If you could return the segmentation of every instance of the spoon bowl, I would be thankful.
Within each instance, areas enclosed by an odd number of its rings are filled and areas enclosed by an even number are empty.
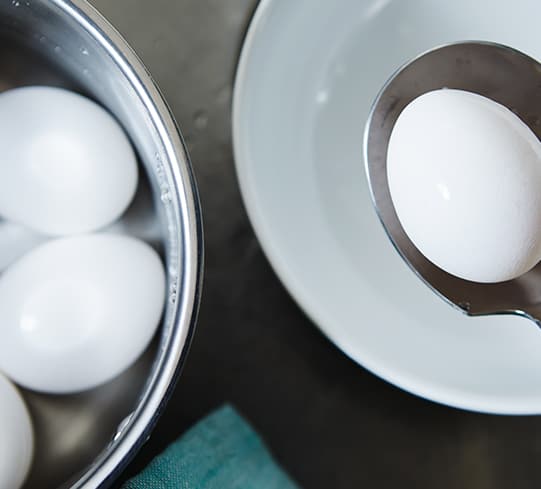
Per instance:
[[[509,108],[540,138],[541,134],[541,64],[527,55],[503,45],[486,42],[460,42],[439,47],[422,54],[399,69],[384,86],[375,100],[366,125],[364,145],[366,171],[372,199],[377,213],[393,245],[412,270],[435,292],[451,305],[469,315],[514,314],[525,316],[541,326],[541,264],[514,280],[496,283],[476,283],[453,276],[432,263],[415,247],[401,226],[391,199],[387,175],[387,151],[392,130],[400,113],[414,99],[427,92],[444,88],[460,89],[482,95]]]

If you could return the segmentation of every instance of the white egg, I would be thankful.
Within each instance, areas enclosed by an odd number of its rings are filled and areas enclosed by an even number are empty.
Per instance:
[[[74,392],[94,387],[113,378],[133,363],[149,343],[160,320],[165,300],[165,273],[159,256],[148,244],[130,237],[101,234],[92,234],[62,238],[45,243],[32,251],[6,270],[0,279],[0,369],[21,385],[37,391],[56,393]]]
[[[2,153],[0,160],[0,216],[22,223],[45,234],[61,235],[93,231],[110,223],[120,216],[132,199],[137,185],[138,171],[134,151],[123,129],[107,111],[87,98],[66,90],[49,87],[24,87],[0,93],[0,146]]]
[[[26,407],[16,388],[0,373],[0,489],[17,489],[22,486],[30,467],[33,455],[34,439],[31,421]]]
[[[531,269],[541,259],[541,145],[534,133],[509,109],[483,96],[455,89],[443,89],[424,94],[409,104],[400,115],[393,129],[389,143],[387,159],[387,173],[391,196],[398,217],[407,235],[424,256],[444,270],[461,278],[477,282],[499,282],[515,278]]]

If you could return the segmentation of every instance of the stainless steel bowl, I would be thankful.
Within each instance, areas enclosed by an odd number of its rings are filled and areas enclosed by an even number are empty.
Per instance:
[[[138,363],[112,382],[89,392],[68,396],[51,396],[29,392],[23,392],[33,418],[37,441],[34,464],[25,488],[73,487],[77,488],[105,486],[112,482],[147,438],[173,388],[188,349],[197,314],[202,264],[202,230],[197,193],[187,154],[174,120],[148,72],[120,35],[85,0],[6,0],[0,3],[0,54],[1,58],[0,91],[16,86],[40,84],[66,87],[83,93],[99,102],[117,118],[130,136],[148,176],[149,192],[162,231],[160,247],[166,262],[169,284],[169,295],[162,327],[154,342]]]

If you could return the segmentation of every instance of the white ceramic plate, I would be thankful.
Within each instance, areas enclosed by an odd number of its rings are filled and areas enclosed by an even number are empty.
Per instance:
[[[396,68],[416,54],[443,43],[467,39],[490,40],[514,46],[532,56],[541,59],[541,37],[539,33],[541,3],[536,0],[495,1],[375,0],[263,0],[252,22],[241,57],[234,97],[234,140],[237,169],[244,199],[252,222],[269,260],[289,291],[322,331],[354,360],[381,377],[413,393],[442,403],[473,410],[503,413],[541,413],[541,332],[528,320],[510,316],[469,318],[454,310],[426,288],[403,263],[389,243],[372,209],[364,174],[362,140],[364,126],[370,106],[380,87]]]

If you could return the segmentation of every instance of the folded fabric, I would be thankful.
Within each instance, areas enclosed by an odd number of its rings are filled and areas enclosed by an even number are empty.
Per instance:
[[[242,418],[229,406],[224,406],[200,421],[162,453],[153,460],[143,472],[125,484],[122,489],[273,489],[298,489],[298,487],[275,462],[260,438]]]

